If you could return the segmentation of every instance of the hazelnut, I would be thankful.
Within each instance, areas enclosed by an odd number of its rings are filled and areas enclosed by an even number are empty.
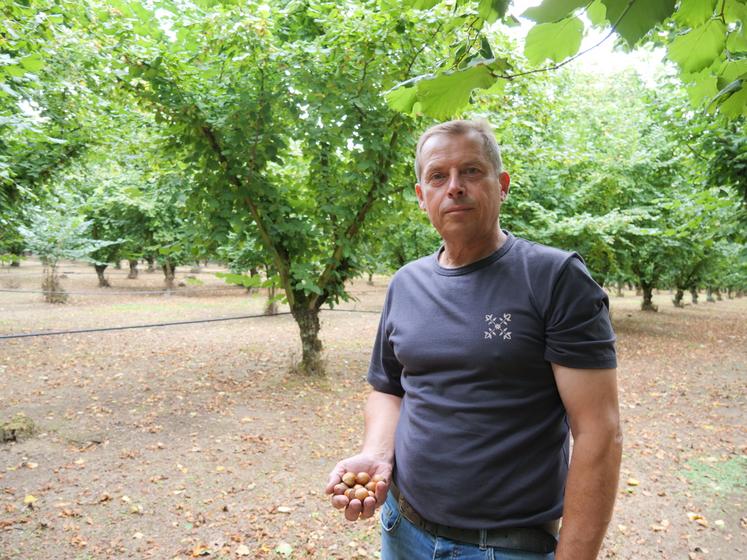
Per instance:
[[[364,488],[362,487],[356,490],[355,491],[355,498],[361,501],[362,502],[369,496],[369,492]]]
[[[349,487],[353,487],[355,485],[356,481],[356,477],[355,473],[350,472],[346,472],[342,477],[342,481]]]
[[[356,475],[356,482],[364,487],[371,479],[370,475],[366,472],[361,472]]]
[[[335,485],[333,489],[333,494],[335,495],[339,495],[344,494],[345,490],[347,490],[348,487],[343,483],[338,483],[340,484]]]
[[[372,480],[365,485],[365,488],[369,491],[374,492],[376,488],[377,483]]]

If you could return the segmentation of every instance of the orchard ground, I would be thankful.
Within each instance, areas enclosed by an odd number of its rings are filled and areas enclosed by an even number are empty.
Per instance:
[[[376,521],[346,523],[322,492],[334,462],[358,450],[362,433],[362,407],[368,391],[364,376],[388,279],[375,276],[373,287],[360,279],[349,287],[356,300],[321,314],[328,378],[320,380],[301,377],[291,370],[301,351],[296,325],[289,315],[168,327],[0,340],[0,422],[23,412],[38,425],[32,438],[0,445],[0,556],[1,560],[172,558],[377,558],[380,532]],[[600,558],[635,559],[709,558],[727,560],[747,557],[747,298],[728,300],[674,308],[664,290],[655,297],[660,313],[639,312],[640,299],[631,294],[610,298],[618,338],[620,394],[625,447],[617,506]],[[194,274],[182,266],[176,277],[188,284],[169,295],[127,293],[136,290],[161,290],[163,277],[157,271],[128,281],[125,270],[109,270],[112,289],[99,289],[92,267],[66,262],[63,286],[73,293],[67,305],[45,304],[38,293],[0,292],[0,335],[262,314],[265,296],[223,286],[211,265]],[[41,270],[31,259],[18,268],[0,269],[0,289],[38,290]]]

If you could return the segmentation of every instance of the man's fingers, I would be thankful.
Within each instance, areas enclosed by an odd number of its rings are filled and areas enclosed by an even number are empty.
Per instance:
[[[362,507],[361,519],[366,519],[372,517],[374,513],[376,506],[376,499],[370,496],[365,498]]]
[[[388,482],[384,481],[379,481],[376,486],[375,490],[375,494],[376,502],[380,504],[384,503],[386,499],[389,486]]]
[[[345,516],[348,521],[356,521],[359,517],[362,511],[363,507],[361,501],[357,499],[352,499],[345,511]]]
[[[343,495],[333,495],[331,498],[331,502],[333,506],[337,509],[343,509],[347,506],[349,502],[348,498]]]

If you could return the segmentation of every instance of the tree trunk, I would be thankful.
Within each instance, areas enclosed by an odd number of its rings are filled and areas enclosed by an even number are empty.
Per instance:
[[[303,374],[314,376],[323,376],[324,372],[322,360],[322,344],[318,336],[320,328],[319,317],[319,308],[314,308],[310,309],[303,307],[296,307],[291,310],[299,328],[302,345],[302,359],[301,366]]]
[[[272,286],[268,288],[268,299],[264,311],[264,315],[270,316],[273,315],[277,315],[278,311],[278,304],[275,298],[276,292],[276,287]]]
[[[191,268],[190,271],[190,273],[199,273],[201,270],[199,261],[195,261],[195,262]]]
[[[119,270],[123,267],[121,267],[121,262],[118,258],[114,263],[114,268],[118,270]]]
[[[128,260],[129,266],[129,272],[127,278],[130,279],[137,279],[138,275],[138,260],[136,259],[130,259]]]
[[[709,303],[714,303],[717,301],[716,300],[714,296],[714,291],[712,287],[708,286],[706,289],[707,295],[707,299],[705,300]]]
[[[721,288],[716,288],[715,291],[716,299],[717,301],[721,301],[723,300]]]
[[[698,293],[697,288],[692,288],[690,289],[691,299],[693,304],[698,304]]]
[[[20,267],[21,262],[20,259],[21,258],[15,258],[15,256],[13,256],[10,265],[12,267]]]
[[[259,275],[259,270],[255,267],[249,269],[250,278],[251,277],[253,278]],[[260,288],[256,287],[251,287],[247,290],[249,294],[253,294],[258,292]],[[276,313],[271,313],[274,314]]]
[[[644,311],[650,311],[654,312],[658,311],[658,307],[652,303],[653,291],[653,286],[649,284],[641,283],[641,288],[643,296],[643,300],[640,308]]]
[[[43,275],[42,290],[44,291],[45,299],[48,303],[65,303],[68,297],[60,285],[56,265],[45,265],[43,271]]]
[[[95,264],[94,266],[96,273],[98,277],[99,287],[106,288],[112,287],[111,286],[104,274],[105,270],[108,266],[107,264]]]
[[[148,262],[147,272],[151,273],[155,271],[154,261],[154,257],[150,256],[147,256],[146,258],[147,264]]]
[[[672,301],[675,307],[682,308],[684,308],[683,298],[684,296],[684,290],[679,288],[678,288]]]
[[[373,286],[374,285],[373,278],[373,272],[369,272],[368,275],[368,279],[367,283],[369,286]]]
[[[617,288],[616,292],[616,296],[619,297],[624,297],[623,287],[623,283],[621,282],[617,282],[616,288]]]
[[[167,261],[162,264],[162,268],[164,275],[164,282],[166,286],[166,289],[170,291],[175,288],[174,280],[175,282],[175,268],[171,262],[172,261]]]

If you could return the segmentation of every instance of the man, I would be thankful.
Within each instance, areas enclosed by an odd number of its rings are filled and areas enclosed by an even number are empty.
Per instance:
[[[350,520],[370,518],[382,503],[382,560],[413,560],[437,558],[586,560],[596,558],[611,515],[617,489],[621,451],[614,343],[606,294],[590,277],[579,256],[514,237],[499,227],[499,212],[509,190],[510,177],[503,171],[499,148],[487,122],[453,121],[430,128],[420,139],[416,153],[417,199],[444,241],[439,252],[402,267],[390,283],[367,377],[373,388],[366,405],[364,441],[361,453],[340,462],[332,471],[326,492],[330,493],[346,471],[365,472],[385,478],[363,502],[333,494],[332,502]],[[569,469],[569,427],[575,441]]]

